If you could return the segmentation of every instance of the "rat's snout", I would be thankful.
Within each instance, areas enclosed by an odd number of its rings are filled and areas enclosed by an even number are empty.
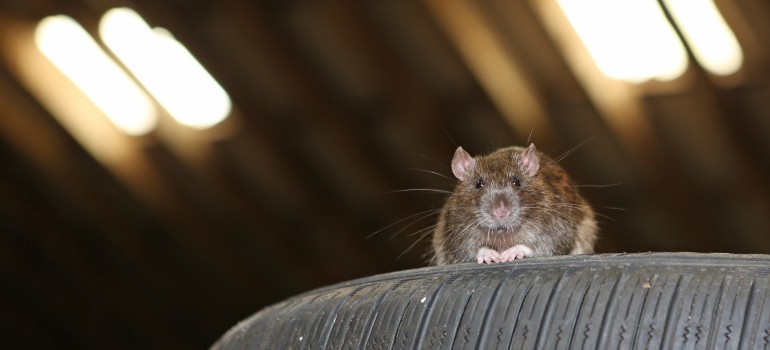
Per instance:
[[[511,197],[507,193],[503,192],[501,193],[497,193],[492,196],[491,206],[490,207],[492,215],[497,218],[502,219],[506,218],[510,216],[513,210],[513,202]]]
[[[511,211],[509,206],[502,203],[501,203],[493,209],[493,214],[498,218],[505,218],[509,216]]]

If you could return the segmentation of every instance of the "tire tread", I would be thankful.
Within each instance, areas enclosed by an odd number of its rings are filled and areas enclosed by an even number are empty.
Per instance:
[[[770,348],[770,255],[750,255],[677,253],[646,253],[534,258],[507,264],[491,265],[463,264],[395,272],[342,283],[310,291],[263,309],[235,326],[213,345],[214,349],[516,349],[633,349],[666,348],[699,349],[703,348],[738,349]]]

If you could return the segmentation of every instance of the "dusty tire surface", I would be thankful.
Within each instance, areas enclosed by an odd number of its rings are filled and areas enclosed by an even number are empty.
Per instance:
[[[317,289],[288,299],[264,309],[234,326],[212,346],[216,349],[560,349],[770,349],[770,301],[767,296],[770,279],[770,255],[752,255],[677,253],[646,253],[533,258],[497,265],[462,264],[402,271],[364,278]]]

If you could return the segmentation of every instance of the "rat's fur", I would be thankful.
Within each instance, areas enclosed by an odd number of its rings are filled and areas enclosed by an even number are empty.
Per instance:
[[[532,250],[531,256],[542,256],[592,253],[597,234],[597,226],[592,208],[581,196],[565,171],[549,157],[539,152],[532,145],[528,148],[516,147],[503,148],[485,156],[472,157],[459,147],[452,162],[453,173],[460,180],[442,209],[433,237],[434,263],[440,265],[476,261],[481,248],[487,248],[501,252],[517,244],[523,244]],[[504,208],[501,215],[493,214],[495,208]],[[481,188],[476,188],[480,178],[484,180]],[[519,180],[520,187],[514,183],[513,177]]]

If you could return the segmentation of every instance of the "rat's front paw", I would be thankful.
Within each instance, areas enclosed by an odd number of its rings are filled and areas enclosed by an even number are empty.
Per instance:
[[[477,260],[479,264],[490,264],[496,262],[501,262],[501,258],[500,253],[493,249],[487,248],[480,248],[477,255]]]
[[[512,247],[507,249],[499,254],[499,260],[497,261],[504,262],[513,261],[516,259],[522,259],[525,257],[529,257],[533,256],[533,250],[527,246],[522,244],[517,244]]]

